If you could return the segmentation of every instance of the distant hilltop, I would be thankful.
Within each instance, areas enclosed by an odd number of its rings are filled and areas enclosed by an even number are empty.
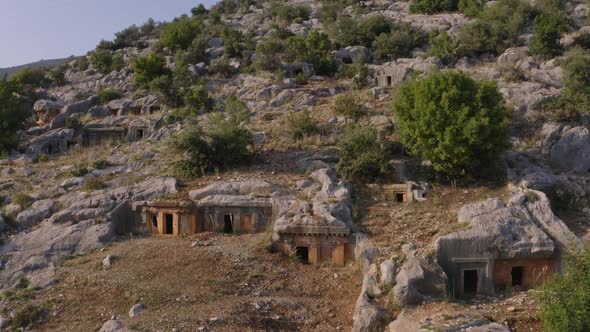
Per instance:
[[[44,67],[51,68],[56,67],[70,60],[72,58],[59,58],[61,59],[42,60],[35,62],[17,66],[5,68],[0,68],[0,78],[6,75],[9,77],[13,74],[23,69],[28,68],[33,68]]]

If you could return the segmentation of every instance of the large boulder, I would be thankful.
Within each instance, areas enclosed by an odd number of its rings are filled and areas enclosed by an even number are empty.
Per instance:
[[[33,203],[29,208],[22,212],[18,214],[16,219],[19,225],[26,227],[34,225],[50,217],[57,209],[57,205],[54,200],[49,199],[44,200],[40,200]]]
[[[85,113],[94,106],[95,106],[98,101],[98,96],[93,96],[86,99],[66,106],[62,109],[61,113],[56,116],[53,120],[50,125],[50,129],[54,129],[63,127],[66,123],[66,121],[71,115],[79,113]]]
[[[61,112],[61,111],[65,105],[63,102],[44,99],[35,102],[33,109],[36,114],[39,121],[46,123],[52,120],[54,116]]]
[[[341,63],[369,63],[373,62],[374,57],[371,52],[367,47],[361,46],[349,46],[339,50],[333,53],[335,61]]]
[[[394,288],[394,297],[401,306],[414,305],[421,303],[425,296],[432,296],[441,297],[446,295],[447,279],[446,275],[436,263],[432,262],[426,263],[416,256],[415,248],[410,245],[404,245],[404,252],[406,255],[406,261],[401,267],[399,272],[396,277],[396,284]]]
[[[590,169],[590,130],[585,127],[575,127],[564,131],[563,131],[558,139],[550,147],[546,146],[543,148],[549,150],[549,157],[551,162],[556,166],[563,170],[581,173],[587,173]]]
[[[124,325],[122,321],[113,319],[105,322],[99,331],[100,332],[127,332],[129,331]]]

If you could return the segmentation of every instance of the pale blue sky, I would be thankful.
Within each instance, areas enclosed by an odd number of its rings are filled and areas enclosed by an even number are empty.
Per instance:
[[[202,3],[209,7],[218,0],[0,0],[0,68],[24,64],[40,60],[67,57],[71,55],[81,55],[94,48],[101,39],[113,39],[115,33],[133,24],[139,25],[151,17],[158,21],[168,21],[184,13],[190,13],[190,9]]]

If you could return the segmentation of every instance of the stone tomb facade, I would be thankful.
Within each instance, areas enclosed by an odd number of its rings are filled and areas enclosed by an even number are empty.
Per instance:
[[[125,128],[119,127],[105,127],[95,128],[91,127],[89,128],[83,128],[81,136],[81,141],[83,146],[94,146],[113,143],[114,142],[121,142],[126,140],[126,132]]]
[[[267,202],[242,203],[219,205],[208,203],[178,201],[156,201],[152,202],[144,202],[135,208],[140,213],[147,232],[152,234],[169,235],[190,235],[203,232],[215,232],[232,234],[265,232],[272,219],[272,206]]]

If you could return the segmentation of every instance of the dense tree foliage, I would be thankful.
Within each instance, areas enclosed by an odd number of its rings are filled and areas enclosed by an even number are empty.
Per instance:
[[[351,94],[342,94],[344,95],[337,96],[333,108],[333,112],[338,115],[343,116],[348,119],[352,119],[355,121],[357,121],[368,114],[368,110],[361,101],[358,96]]]
[[[475,21],[464,26],[459,33],[459,41],[463,50],[467,52],[479,53],[490,52],[496,54],[500,54],[507,48],[517,45],[518,37],[521,33],[523,29],[530,21],[533,17],[533,12],[531,7],[526,3],[519,0],[500,0],[493,6],[484,8]]]
[[[28,99],[19,95],[19,87],[17,83],[13,81],[9,81],[5,78],[0,79],[0,132],[2,133],[0,136],[0,156],[9,152],[10,149],[15,147],[17,143],[17,139],[16,132],[23,127],[24,121],[31,115],[30,113],[32,106]]]
[[[113,63],[113,59],[112,52],[109,50],[101,49],[97,49],[90,54],[90,62],[93,66],[96,69],[100,72],[104,74],[109,74],[112,70]]]
[[[426,41],[426,35],[420,31],[416,31],[408,24],[400,24],[391,24],[391,31],[388,33],[382,33],[373,41],[373,48],[375,55],[384,60],[391,60],[404,57],[411,57],[412,52],[415,48],[423,45]]]
[[[568,258],[567,269],[565,275],[557,275],[542,286],[536,294],[538,300],[540,304],[540,317],[543,322],[546,331],[553,332],[569,331],[574,332],[590,331],[590,250],[586,250],[585,252],[577,254]]]
[[[424,78],[406,83],[401,86],[393,107],[404,144],[412,155],[431,161],[436,171],[455,176],[465,172],[474,173],[477,168],[491,164],[507,146],[507,114],[502,105],[502,97],[493,81],[475,81],[463,72],[449,71],[431,74]]]
[[[182,175],[191,177],[203,175],[210,171],[229,169],[249,161],[253,153],[253,134],[243,126],[248,121],[249,113],[244,104],[234,98],[229,98],[224,112],[211,113],[208,118],[208,125],[203,128],[192,124],[171,140],[171,148],[185,156],[176,166],[176,170]]]
[[[327,35],[316,30],[313,30],[306,36],[297,35],[289,38],[287,42],[287,51],[286,55],[288,60],[293,61],[300,61],[312,63],[317,73],[321,75],[331,74],[337,70],[331,52],[333,49],[333,44]]]
[[[356,182],[362,182],[375,179],[388,171],[388,155],[382,141],[376,131],[371,127],[357,125],[347,127],[338,142],[339,160],[337,167],[338,173],[343,176],[346,180]]]
[[[134,80],[136,84],[140,87],[148,87],[151,81],[161,76],[169,75],[170,73],[169,69],[166,68],[166,60],[163,56],[153,53],[146,56],[139,57],[135,59],[132,65],[132,69],[134,73]]]
[[[578,121],[581,115],[585,115],[590,114],[590,51],[576,47],[567,52],[561,64],[564,71],[564,90],[559,99],[549,105],[549,107],[552,111],[553,120],[561,122]]]
[[[178,19],[163,26],[160,35],[160,41],[163,46],[171,49],[172,51],[183,50],[187,49],[198,35],[202,33],[202,29],[201,22],[197,20],[188,18],[184,18]]]
[[[563,17],[559,14],[553,15],[543,15],[543,14],[536,17],[534,21],[534,36],[529,46],[529,53],[536,55],[540,55],[549,57],[553,57],[559,55],[564,51],[560,43],[561,34],[567,31],[565,22]]]
[[[412,13],[433,14],[443,12],[451,12],[457,10],[457,0],[414,0],[410,6],[410,10]]]
[[[371,47],[376,38],[383,33],[388,34],[392,29],[392,22],[384,16],[378,15],[354,19],[347,16],[343,16],[338,20],[337,29],[338,33],[335,37],[341,46],[358,45],[362,45],[367,47]]]

